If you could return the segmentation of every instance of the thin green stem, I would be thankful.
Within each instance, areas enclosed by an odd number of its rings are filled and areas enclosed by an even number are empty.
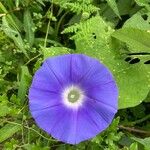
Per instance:
[[[133,126],[137,124],[141,123],[149,119],[150,118],[150,114],[149,114],[144,117],[144,118],[136,120],[136,121],[131,122],[123,123],[123,125],[132,126]]]
[[[50,18],[48,22],[46,34],[44,42],[44,46],[46,49],[46,45],[48,36],[50,25]]]
[[[39,54],[37,55],[29,60],[29,61],[24,64],[24,65],[28,65],[29,63],[37,58],[43,54]]]
[[[69,12],[65,12],[60,19],[56,27],[55,34],[55,40],[57,36],[59,31],[60,26],[64,18],[68,13]]]
[[[47,24],[47,29],[44,42],[44,46],[46,49],[46,45],[49,31],[51,18],[49,18],[48,25]],[[49,9],[51,9],[52,15],[53,13],[53,3]],[[52,2],[53,2],[53,1],[52,0]]]
[[[134,128],[135,127],[128,127],[121,125],[117,126],[120,128],[118,129],[128,130],[126,131],[138,133],[149,135],[150,135],[150,132],[148,131],[143,130]]]
[[[43,138],[50,141],[55,141],[56,143],[56,140],[51,139],[44,136],[34,129],[30,127],[23,125],[23,127],[27,129],[31,130],[36,133]],[[16,123],[17,122],[5,121],[8,123],[16,125],[22,126],[22,124]]]
[[[132,124],[133,125],[141,123],[149,119],[150,118],[150,114],[148,114],[148,115],[141,119],[131,122]]]

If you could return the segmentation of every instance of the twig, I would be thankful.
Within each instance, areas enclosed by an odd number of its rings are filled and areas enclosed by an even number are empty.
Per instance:
[[[150,132],[148,131],[143,130],[134,128],[135,127],[128,127],[121,125],[117,126],[120,128],[118,129],[123,129],[129,131],[130,132],[134,132],[144,134],[150,135]]]

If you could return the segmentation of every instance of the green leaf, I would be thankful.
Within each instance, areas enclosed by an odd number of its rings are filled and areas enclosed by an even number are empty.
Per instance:
[[[108,4],[114,12],[119,18],[121,18],[119,12],[116,1],[114,0],[106,0]]]
[[[150,150],[150,137],[143,139],[135,137],[132,137],[130,138],[137,142],[143,145],[145,149],[143,150]]]
[[[0,143],[13,136],[13,134],[14,134],[20,130],[21,130],[21,126],[17,125],[7,124],[5,126],[0,129]]]
[[[7,115],[7,113],[8,115],[10,110],[8,106],[0,103],[0,111],[1,109],[0,113],[0,117],[3,117]]]
[[[121,41],[126,43],[127,44],[132,47],[135,52],[150,52],[150,35],[149,31],[143,31],[138,29],[132,28],[124,28],[117,30],[111,35]]]
[[[135,143],[133,143],[130,145],[130,149],[128,150],[138,150],[138,145],[135,141]]]
[[[35,0],[38,2],[42,5],[45,6],[44,2],[42,1],[44,0]]]
[[[28,70],[27,66],[22,66],[21,69],[21,75],[19,83],[18,94],[18,98],[20,98],[22,102],[24,101],[27,91],[29,85],[31,80],[31,76]]]
[[[8,23],[6,18],[5,15],[2,19],[2,28],[6,35],[13,40],[18,48],[24,53],[27,58],[29,58],[27,52],[26,52],[24,43],[20,34],[17,30],[11,28]]]
[[[100,60],[103,63],[110,69],[114,76],[118,86],[119,90],[119,108],[121,109],[135,106],[139,104],[144,100],[147,95],[149,91],[150,75],[150,73],[148,65],[144,65],[143,63],[139,63],[135,64],[132,65],[125,61],[124,61],[126,57],[125,53],[128,51],[122,47],[115,39],[111,39],[111,35],[114,31],[99,17],[94,17],[89,20],[79,28],[77,33],[74,36],[75,41],[76,45],[76,52],[79,53],[83,53],[96,58]]]
[[[7,115],[8,113],[9,115],[10,109],[7,104],[8,104],[8,99],[6,95],[7,94],[4,94],[0,96],[0,117],[3,117]]]
[[[145,102],[150,102],[150,90],[147,96],[144,101]]]
[[[19,31],[19,28],[16,24],[12,17],[8,12],[4,5],[0,2],[0,9],[3,13],[7,14],[6,17],[13,28]]]
[[[26,33],[25,37],[28,42],[30,44],[30,48],[33,44],[34,42],[34,34],[33,30],[34,26],[33,20],[31,16],[31,14],[29,10],[30,9],[26,9],[24,13],[24,28]]]
[[[123,28],[126,28],[124,27],[129,28],[133,28],[141,30],[148,31],[150,30],[150,24],[149,23],[150,19],[149,21],[150,17],[150,14],[144,14],[147,16],[147,20],[145,20],[143,19],[141,14],[138,13],[134,15],[130,18],[124,23]]]
[[[149,0],[135,0],[136,3],[140,6],[150,7],[149,6]]]
[[[56,55],[70,54],[71,53],[71,49],[63,47],[56,47],[46,48],[42,47],[42,51],[44,55],[44,59],[48,58],[49,57],[58,56]]]

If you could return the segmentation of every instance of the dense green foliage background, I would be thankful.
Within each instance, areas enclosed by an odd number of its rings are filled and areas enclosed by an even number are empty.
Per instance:
[[[51,149],[62,150],[114,150],[118,149],[125,150],[150,150],[150,60],[150,0],[58,0],[0,0],[0,149],[13,150],[17,149],[24,150],[47,150]],[[42,62],[45,58],[67,53],[82,53],[97,58],[111,70],[117,82],[119,90],[119,110],[114,120],[108,129],[89,141],[82,142],[81,144],[73,146],[57,141],[38,128],[31,116],[28,107],[28,89],[35,71],[39,68]]]

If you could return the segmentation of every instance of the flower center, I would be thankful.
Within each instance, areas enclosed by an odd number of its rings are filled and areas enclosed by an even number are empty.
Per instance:
[[[83,91],[78,87],[73,85],[68,87],[63,91],[62,96],[63,102],[65,105],[66,106],[70,108],[74,108],[76,109],[83,104],[84,99],[84,95]]]
[[[80,95],[79,91],[78,91],[75,89],[73,89],[73,91],[72,89],[68,95],[68,101],[72,103],[74,103],[78,101],[80,97]]]

